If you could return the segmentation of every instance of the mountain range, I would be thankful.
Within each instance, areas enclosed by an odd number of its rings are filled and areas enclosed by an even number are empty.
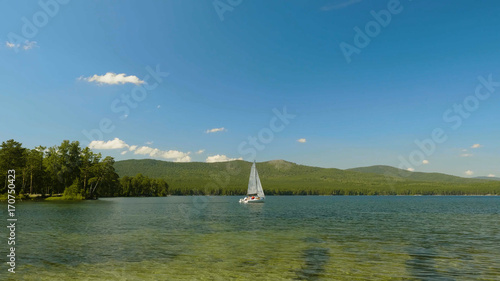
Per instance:
[[[285,195],[307,194],[326,195],[410,195],[414,194],[427,195],[500,194],[500,182],[494,178],[465,178],[439,173],[432,173],[412,172],[388,166],[379,166],[362,167],[344,170],[333,168],[324,168],[301,165],[282,160],[273,160],[256,164],[266,194]],[[210,163],[195,162],[185,163],[178,163],[148,159],[141,160],[124,160],[115,162],[115,169],[120,176],[134,176],[139,173],[152,178],[162,178],[168,183],[171,194],[217,194],[228,195],[245,194],[247,186],[251,163],[239,160],[226,162]]]

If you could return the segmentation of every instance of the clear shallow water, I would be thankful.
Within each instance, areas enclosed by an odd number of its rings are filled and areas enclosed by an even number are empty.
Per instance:
[[[321,196],[268,196],[265,204],[245,205],[237,204],[239,197],[213,197],[121,198],[113,198],[81,202],[16,202],[18,219],[17,240],[18,265],[15,280],[257,280],[405,280],[500,280],[500,197],[467,197],[427,196],[411,197],[371,196],[363,197]],[[5,238],[0,250],[3,257],[8,247]],[[6,218],[6,205],[1,203],[2,217]],[[3,266],[1,275],[6,275],[7,266]],[[0,233],[5,237],[6,231]]]

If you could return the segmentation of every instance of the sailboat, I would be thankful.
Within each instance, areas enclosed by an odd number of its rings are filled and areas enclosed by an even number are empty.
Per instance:
[[[253,166],[252,164],[249,180],[248,186],[247,195],[246,197],[239,200],[240,203],[263,203],[265,200],[265,196],[256,167],[256,164],[254,160]]]

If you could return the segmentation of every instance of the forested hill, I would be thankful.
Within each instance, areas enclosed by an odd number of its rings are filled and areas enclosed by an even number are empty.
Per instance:
[[[479,181],[477,178],[471,179],[454,176],[440,173],[433,173],[413,172],[392,167],[390,166],[379,165],[375,166],[362,167],[349,169],[347,171],[354,171],[358,172],[384,175],[393,176],[405,178],[410,180],[430,182],[438,182],[461,183],[467,182],[471,183]]]
[[[500,194],[500,182],[474,179],[470,179],[435,173],[414,173],[386,166],[378,166],[345,170],[304,166],[281,160],[275,160],[256,164],[266,194],[310,194],[333,195],[414,194]],[[169,184],[169,194],[245,194],[247,186],[251,163],[243,161],[235,161],[216,163],[175,163],[163,161],[145,159],[147,160],[132,160],[116,161],[115,166],[116,172],[121,176],[133,176],[139,173],[152,178],[162,178]]]

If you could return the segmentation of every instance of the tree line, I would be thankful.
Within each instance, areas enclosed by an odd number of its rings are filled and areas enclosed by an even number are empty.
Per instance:
[[[164,196],[168,194],[168,185],[163,179],[151,179],[140,174],[133,177],[124,177],[120,179],[114,168],[114,158],[109,156],[103,158],[100,153],[95,153],[87,147],[82,148],[78,141],[65,140],[58,146],[47,147],[39,146],[33,149],[24,148],[21,143],[11,139],[0,144],[0,184],[0,194],[7,193],[8,182],[7,175],[9,170],[16,170],[16,194],[39,194],[43,197],[60,194],[69,199],[95,199],[101,196]]]
[[[210,164],[202,163],[176,163],[148,160],[136,161],[132,160],[116,163],[112,157],[104,157],[99,153],[95,153],[87,147],[82,148],[78,141],[63,141],[60,145],[47,148],[40,146],[30,149],[24,148],[21,143],[9,139],[0,145],[0,198],[6,194],[8,186],[8,170],[16,169],[16,194],[38,194],[44,197],[61,194],[68,199],[94,199],[100,197],[131,196],[204,195],[242,195],[246,193],[250,163],[240,161]],[[500,181],[479,181],[447,182],[417,181],[404,178],[395,178],[388,183],[387,179],[382,175],[291,165],[285,169],[269,163],[260,163],[258,168],[266,195],[439,195],[471,195],[500,194]],[[115,170],[115,165],[121,175],[126,175],[120,178]],[[139,171],[145,174],[134,174]]]

